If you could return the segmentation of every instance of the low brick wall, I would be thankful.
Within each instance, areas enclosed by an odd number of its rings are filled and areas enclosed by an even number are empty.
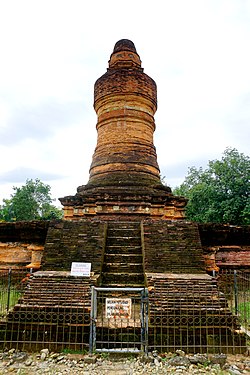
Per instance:
[[[202,249],[197,224],[183,221],[163,221],[146,221],[143,223],[144,237],[144,255],[145,273],[203,273],[205,269],[202,254]]]
[[[103,261],[104,252],[106,237],[106,223],[86,220],[75,222],[62,220],[51,222],[47,236],[42,263],[42,270],[59,270],[70,271],[72,262],[89,262],[92,264],[91,271],[100,274]]]
[[[250,226],[235,226],[219,224],[211,224],[198,224],[199,231],[204,255],[207,260],[207,270],[209,271],[221,269],[250,269]]]
[[[21,269],[25,267],[32,262],[32,249],[37,248],[43,249],[43,245],[45,244],[46,238],[47,233],[50,222],[48,221],[22,221],[18,222],[0,222],[0,269],[13,268]]]
[[[20,221],[16,222],[0,222],[0,242],[12,242],[33,243],[44,244],[50,222],[48,221]]]

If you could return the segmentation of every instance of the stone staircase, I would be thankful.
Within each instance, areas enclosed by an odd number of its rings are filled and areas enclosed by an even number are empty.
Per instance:
[[[113,223],[111,221],[108,225],[106,245],[104,257],[104,261],[102,271],[102,286],[109,287],[139,287],[144,286],[144,279],[142,250],[141,239],[141,230],[139,222],[117,222]]]

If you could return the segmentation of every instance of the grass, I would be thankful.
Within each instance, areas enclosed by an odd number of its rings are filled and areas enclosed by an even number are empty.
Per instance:
[[[247,322],[247,325],[250,326],[250,300],[249,302],[239,303],[238,306],[238,310],[242,321]]]
[[[7,312],[8,298],[8,292],[7,288],[0,287],[0,317],[2,317],[6,316]],[[9,309],[11,309],[18,301],[22,293],[15,289],[11,289],[10,291],[9,298]]]

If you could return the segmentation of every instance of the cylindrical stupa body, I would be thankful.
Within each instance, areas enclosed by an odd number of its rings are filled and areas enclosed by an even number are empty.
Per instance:
[[[169,187],[163,185],[160,179],[160,174],[155,147],[153,141],[153,136],[155,129],[154,115],[157,107],[157,89],[154,80],[144,73],[141,67],[141,62],[134,45],[130,40],[122,39],[115,44],[114,50],[111,55],[107,72],[96,81],[94,91],[94,107],[97,114],[97,143],[90,168],[89,180],[87,184],[78,187],[76,195],[59,198],[64,207],[64,218],[68,220],[80,220],[85,217],[109,220],[118,220],[122,219],[139,220],[143,218],[159,219],[180,219],[184,217],[185,198],[174,196]]]
[[[94,107],[98,117],[97,128],[98,135],[97,144],[90,169],[90,177],[88,185],[103,186],[117,185],[121,186],[132,185],[140,185],[144,186],[160,184],[160,173],[157,161],[156,151],[153,142],[153,135],[155,128],[154,116],[157,104],[157,91],[155,82],[143,72],[140,59],[132,42],[128,40],[120,40],[115,46],[109,62],[109,67],[106,73],[96,81],[94,92]]]

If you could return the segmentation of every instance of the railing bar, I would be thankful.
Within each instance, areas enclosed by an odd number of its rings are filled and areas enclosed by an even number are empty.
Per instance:
[[[113,287],[109,287],[111,288],[105,287],[92,287],[97,291],[124,291],[139,292],[143,291],[145,289],[144,287],[140,288],[124,287],[125,288]]]

